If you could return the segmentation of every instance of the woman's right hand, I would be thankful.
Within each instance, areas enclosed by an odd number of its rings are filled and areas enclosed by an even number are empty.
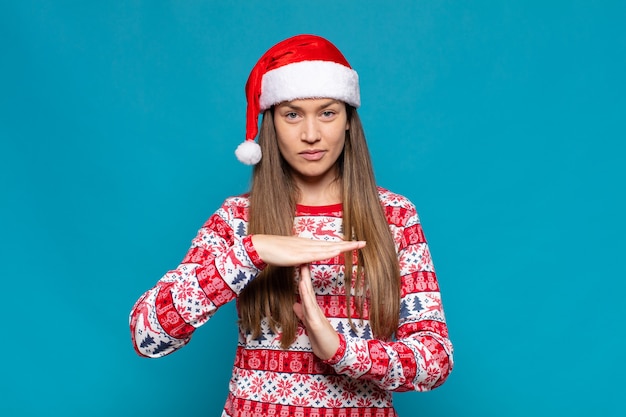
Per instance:
[[[288,236],[266,235],[259,234],[252,236],[252,242],[257,253],[266,264],[277,266],[297,266],[317,261],[325,260],[339,255],[342,253],[359,249],[366,245],[366,241],[329,241],[315,240],[294,236]]]

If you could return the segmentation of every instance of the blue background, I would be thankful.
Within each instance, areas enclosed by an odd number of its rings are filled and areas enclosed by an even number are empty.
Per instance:
[[[245,134],[244,82],[257,58],[274,43],[296,33],[315,33],[329,38],[344,52],[361,77],[363,119],[380,184],[411,198],[420,212],[439,275],[451,334],[456,350],[456,368],[446,384],[434,392],[397,394],[397,408],[401,416],[624,416],[625,288],[625,228],[626,3],[617,1],[476,1],[368,1],[310,2],[108,1],[104,2],[9,0],[0,2],[0,132],[2,315],[0,414],[4,416],[219,415],[225,398],[236,339],[234,307],[228,306],[194,336],[192,343],[172,356],[157,360],[140,359],[131,348],[127,315],[134,301],[168,269],[177,265],[199,227],[227,196],[247,191],[250,169],[238,163],[232,153]]]

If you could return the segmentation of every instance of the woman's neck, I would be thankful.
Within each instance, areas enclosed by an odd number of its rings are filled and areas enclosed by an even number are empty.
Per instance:
[[[324,185],[317,183],[304,183],[298,182],[299,193],[298,204],[308,206],[323,206],[341,203],[342,202],[340,189],[338,181],[333,181],[332,183]]]

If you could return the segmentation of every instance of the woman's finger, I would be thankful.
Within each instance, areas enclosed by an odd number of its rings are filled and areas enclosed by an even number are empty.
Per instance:
[[[313,288],[310,272],[308,265],[304,265],[300,267],[300,280],[298,284],[298,289],[299,289],[305,325],[309,328],[311,324],[319,323],[327,320],[317,302],[315,292]]]
[[[316,261],[320,261],[332,258],[343,253],[359,249],[365,246],[365,241],[336,241],[330,242],[291,236],[259,235],[252,235],[252,241],[255,249],[261,258],[265,263],[277,266],[295,266]]]
[[[311,308],[311,300],[315,300],[315,296],[312,284],[309,267],[305,264],[300,267],[300,280],[298,284],[298,288],[306,311],[306,308]]]

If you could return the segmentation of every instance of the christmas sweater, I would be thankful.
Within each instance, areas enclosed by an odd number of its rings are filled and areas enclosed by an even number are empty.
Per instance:
[[[347,315],[342,257],[311,263],[310,271],[318,303],[339,335],[340,347],[332,359],[323,362],[313,354],[305,329],[300,324],[295,342],[285,351],[280,346],[280,332],[274,333],[266,320],[262,320],[262,333],[256,338],[241,328],[227,398],[222,416],[302,416],[384,417],[397,416],[392,404],[392,391],[427,391],[442,384],[452,369],[452,346],[449,339],[437,280],[428,246],[413,203],[402,196],[379,187],[379,194],[396,247],[401,275],[400,321],[393,340],[378,340],[373,337],[368,319],[368,299],[365,300],[363,319],[355,318],[351,327]],[[180,265],[167,273],[135,303],[130,315],[130,324],[133,343],[137,354],[148,357],[159,357],[172,353],[189,342],[194,331],[209,320],[222,305],[234,300],[266,265],[255,250],[247,230],[249,199],[245,196],[228,198],[200,229]],[[339,205],[318,207],[298,206],[294,221],[294,234],[312,239],[341,240],[342,211]]]

